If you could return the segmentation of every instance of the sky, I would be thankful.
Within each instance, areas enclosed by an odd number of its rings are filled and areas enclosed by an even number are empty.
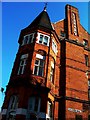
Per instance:
[[[1,2],[0,5],[0,15],[2,18],[0,22],[0,26],[1,26],[0,30],[2,34],[0,44],[2,44],[2,46],[0,48],[0,55],[2,58],[0,57],[0,60],[3,60],[0,62],[0,66],[2,66],[0,70],[0,75],[1,73],[0,80],[0,87],[4,87],[2,88],[6,89],[6,84],[7,86],[10,77],[13,66],[17,51],[19,46],[18,41],[20,33],[21,30],[29,25],[35,18],[41,11],[42,13],[43,7],[44,9],[45,2],[2,2],[2,6],[1,7]],[[80,21],[83,27],[88,31],[88,2],[48,2],[47,5],[47,12],[50,18],[51,22],[56,22],[60,20],[65,18],[65,5],[68,4],[72,5],[78,8],[80,17]],[[4,98],[4,93],[3,95],[0,91],[0,95],[2,95],[2,97],[0,97],[0,107],[2,106],[2,102]],[[2,81],[2,85],[1,83]],[[2,10],[1,8],[2,7]]]

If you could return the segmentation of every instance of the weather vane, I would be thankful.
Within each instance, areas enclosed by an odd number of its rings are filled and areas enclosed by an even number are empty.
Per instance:
[[[47,6],[47,2],[46,2],[44,7],[44,11],[46,11]]]

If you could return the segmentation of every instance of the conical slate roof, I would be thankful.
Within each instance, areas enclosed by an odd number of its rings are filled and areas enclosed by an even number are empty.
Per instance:
[[[28,27],[28,28],[37,27],[42,27],[52,30],[52,26],[50,20],[50,19],[46,11],[44,9],[34,20]]]

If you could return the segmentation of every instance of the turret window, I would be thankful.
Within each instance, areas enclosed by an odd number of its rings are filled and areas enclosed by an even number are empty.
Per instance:
[[[46,35],[39,33],[38,34],[38,39],[37,43],[43,44],[44,45],[49,46],[49,39],[50,37]]]
[[[43,56],[39,54],[37,54],[36,57],[34,68],[34,74],[39,76],[43,76],[44,74],[44,68],[45,60],[45,56]]]
[[[25,54],[21,56],[20,63],[18,71],[18,75],[21,74],[23,74],[25,70],[26,65],[28,56],[28,54]]]
[[[34,35],[34,33],[26,35],[25,35],[23,39],[22,45],[33,43]]]

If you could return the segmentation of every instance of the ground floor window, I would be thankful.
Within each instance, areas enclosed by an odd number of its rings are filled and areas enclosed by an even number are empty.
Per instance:
[[[88,120],[90,120],[90,114],[88,117]]]
[[[76,115],[76,119],[74,120],[83,120],[82,117],[82,115]]]

